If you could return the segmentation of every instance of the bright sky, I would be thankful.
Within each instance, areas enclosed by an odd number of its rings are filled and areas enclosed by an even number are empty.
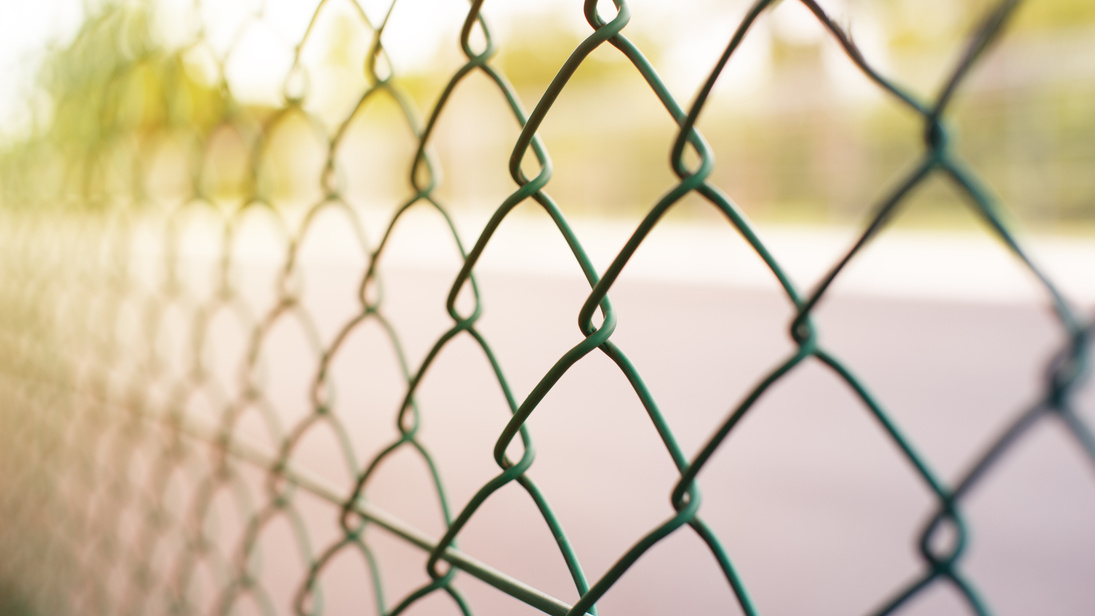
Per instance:
[[[78,30],[81,17],[81,0],[37,0],[33,3],[19,0],[0,0],[0,135],[27,121],[26,105],[27,91],[44,49],[53,41],[69,38]]]

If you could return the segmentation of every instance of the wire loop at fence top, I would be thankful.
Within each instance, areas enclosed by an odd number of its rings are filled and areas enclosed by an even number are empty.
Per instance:
[[[962,566],[970,529],[962,505],[971,488],[1037,424],[1056,421],[1095,466],[1095,433],[1074,405],[1075,392],[1086,376],[1092,326],[1028,255],[977,172],[952,148],[947,116],[969,75],[1000,40],[1020,1],[989,2],[933,97],[916,93],[873,63],[819,1],[799,0],[847,58],[892,103],[918,118],[924,132],[920,155],[872,208],[858,238],[813,289],[798,288],[738,205],[711,178],[718,163],[699,126],[717,85],[754,27],[778,2],[760,0],[749,7],[691,100],[677,98],[627,31],[633,10],[623,0],[583,2],[587,31],[537,99],[525,100],[495,61],[500,46],[477,0],[470,1],[457,41],[463,58],[432,105],[420,110],[387,54],[384,34],[400,0],[375,13],[352,1],[345,17],[372,34],[362,70],[366,84],[357,103],[331,127],[309,106],[318,95],[305,59],[321,18],[336,3],[321,0],[292,48],[278,107],[256,116],[235,98],[226,72],[249,27],[265,19],[260,5],[216,48],[204,28],[195,29],[192,40],[167,50],[151,39],[146,22],[157,6],[109,5],[89,17],[76,39],[49,67],[62,92],[52,127],[3,154],[1,199],[13,224],[5,234],[0,332],[0,388],[11,401],[0,423],[0,511],[37,539],[15,541],[21,531],[0,532],[0,543],[14,555],[0,572],[35,589],[44,611],[102,613],[235,613],[245,603],[264,613],[322,614],[324,571],[347,550],[364,558],[378,614],[397,615],[442,596],[463,615],[477,613],[458,583],[467,574],[549,615],[597,614],[598,602],[652,547],[674,533],[691,533],[707,547],[743,614],[763,612],[749,594],[749,576],[734,565],[734,555],[705,518],[699,476],[758,400],[806,361],[818,362],[851,389],[934,499],[935,507],[918,536],[921,573],[879,600],[874,614],[892,614],[938,585],[947,585],[960,595],[971,613],[990,614],[992,603]],[[1042,398],[1018,412],[969,468],[954,481],[944,480],[865,383],[821,342],[813,314],[836,280],[907,203],[911,194],[930,180],[947,182],[985,226],[1040,283],[1066,341],[1047,372]],[[619,319],[611,294],[627,265],[668,211],[696,197],[721,215],[766,265],[795,314],[787,326],[795,348],[747,391],[692,454],[686,452],[643,377],[613,337]],[[633,390],[680,477],[667,495],[673,514],[642,534],[601,573],[591,577],[549,499],[531,476],[537,452],[528,421],[573,366],[592,353],[607,357]],[[654,94],[675,134],[666,154],[675,184],[654,201],[608,266],[599,271],[552,194],[553,163],[540,131],[578,70],[611,47]],[[521,205],[535,203],[565,242],[589,289],[577,315],[581,340],[558,357],[523,398],[510,384],[506,367],[478,326],[484,309],[475,270],[503,222]],[[444,349],[457,337],[470,339],[485,358],[511,415],[493,444],[496,473],[460,508],[450,502],[439,466],[421,438],[420,387]],[[486,79],[519,129],[507,162],[512,188],[475,237],[461,237],[444,200],[442,167],[431,151],[434,134],[458,87],[473,74]],[[401,219],[423,208],[440,216],[462,261],[443,305],[452,322],[416,366],[408,360],[386,303],[379,269]],[[521,488],[539,513],[570,576],[571,599],[558,598],[460,551],[461,534],[493,495],[506,486]],[[369,459],[359,459],[329,372],[351,335],[374,324],[394,351],[403,385],[394,439]],[[404,177],[403,194],[374,246],[346,184],[352,174],[337,159],[357,115],[384,96],[392,101],[415,150]],[[125,304],[142,293],[133,275],[134,240],[148,211],[149,162],[141,158],[141,144],[165,126],[188,139],[190,159],[181,158],[184,192],[164,218],[160,286],[146,297],[139,328],[146,340],[138,354],[118,341],[116,324],[132,318]],[[365,261],[355,290],[359,311],[327,337],[302,299],[301,249],[319,218],[333,211],[355,237]],[[379,469],[399,455],[413,455],[426,467],[445,532],[433,538],[369,501]],[[259,356],[272,331],[285,320],[300,326],[313,367],[308,414],[286,426]],[[325,151],[312,205],[294,211],[279,204],[270,155],[278,129],[296,118]],[[234,244],[255,211],[271,220],[283,258],[270,310],[255,314],[234,276]],[[262,534],[275,518],[288,520],[305,575],[294,581],[294,606],[276,606],[262,573]],[[199,210],[212,217],[219,244],[212,294],[197,296],[182,281],[184,220]],[[376,531],[424,550],[427,581],[399,595],[388,592],[376,552]],[[218,313],[230,314],[248,343],[232,389],[210,376],[209,324]],[[347,494],[292,462],[308,433],[329,429],[353,486]],[[221,161],[207,160],[226,130],[236,136],[243,171],[233,198],[219,198],[209,189]],[[315,545],[296,502],[306,492],[338,513],[335,540]],[[212,511],[223,493],[235,504],[244,527],[238,544],[218,545]],[[42,222],[57,203],[78,209],[79,231],[45,243]],[[180,313],[194,331],[184,358],[164,356],[156,341]],[[166,93],[155,110],[131,114],[134,94],[157,80]],[[167,484],[178,473],[192,484],[192,498],[174,511],[166,504]],[[211,65],[212,85],[196,86],[182,59],[201,53]],[[214,401],[219,418],[203,424],[185,411],[195,395]],[[259,416],[263,434],[276,445],[272,455],[243,431],[244,416]],[[214,571],[209,604],[197,605],[198,571]],[[139,456],[151,457],[149,476],[132,482],[127,464]],[[119,590],[93,574],[104,562],[120,572]],[[155,561],[158,544],[181,542],[169,563]],[[140,519],[124,529],[119,514],[136,503]],[[246,479],[257,468],[265,478],[257,496]],[[121,382],[112,370],[128,362],[138,367]],[[38,526],[44,522],[69,529],[52,537]],[[96,122],[76,126],[77,107]],[[135,547],[118,553],[125,532]]]

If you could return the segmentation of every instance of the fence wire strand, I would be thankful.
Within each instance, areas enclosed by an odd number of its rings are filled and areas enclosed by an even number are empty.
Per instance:
[[[51,69],[70,97],[56,102],[55,131],[2,154],[4,226],[0,260],[0,514],[0,580],[23,596],[14,613],[57,614],[324,613],[323,576],[329,563],[348,551],[361,556],[375,603],[360,611],[395,616],[441,595],[463,615],[478,613],[455,581],[468,574],[548,615],[597,614],[597,602],[654,546],[673,533],[693,533],[707,547],[743,614],[761,613],[730,550],[705,518],[698,476],[761,398],[806,361],[816,360],[849,386],[934,498],[934,509],[917,536],[922,572],[879,600],[872,614],[893,614],[934,587],[947,585],[962,596],[971,614],[991,614],[991,603],[963,567],[969,529],[962,502],[988,471],[1044,422],[1060,426],[1095,467],[1095,433],[1073,400],[1088,371],[1093,321],[1079,313],[1024,248],[981,179],[952,147],[948,115],[971,72],[999,40],[1019,1],[989,5],[934,97],[917,95],[870,62],[845,29],[815,0],[800,0],[864,76],[923,125],[923,148],[915,161],[872,208],[857,239],[813,289],[798,288],[738,205],[710,180],[716,161],[699,125],[712,93],[754,25],[776,2],[759,0],[745,14],[692,101],[678,100],[626,31],[632,11],[624,0],[583,3],[589,33],[571,52],[530,111],[494,59],[499,49],[477,0],[471,0],[458,39],[463,58],[433,105],[421,113],[388,59],[382,37],[396,2],[374,23],[364,7],[350,2],[358,26],[373,34],[364,72],[368,85],[354,108],[331,131],[309,106],[312,82],[304,57],[329,2],[322,0],[296,43],[283,91],[284,104],[259,119],[244,112],[225,74],[248,25],[263,21],[262,9],[244,20],[227,46],[215,52],[202,29],[182,48],[165,52],[149,41],[141,10],[108,5],[91,17]],[[946,481],[863,381],[821,341],[813,313],[842,274],[905,206],[913,192],[930,180],[948,182],[985,226],[1041,284],[1065,341],[1045,374],[1041,399],[1019,410],[966,470]],[[795,313],[787,328],[795,349],[737,401],[692,456],[680,443],[643,376],[613,338],[618,316],[610,300],[614,284],[660,220],[684,199],[697,197],[719,212],[769,269]],[[669,495],[673,515],[647,530],[600,575],[590,575],[547,496],[529,474],[536,454],[528,420],[569,370],[590,354],[602,354],[614,364],[644,408],[679,476]],[[653,203],[609,265],[600,272],[551,193],[552,159],[539,133],[561,94],[592,53],[612,47],[652,91],[676,131],[668,159],[676,184]],[[564,241],[590,290],[577,316],[582,339],[557,359],[522,398],[478,323],[484,310],[475,269],[504,221],[521,204],[542,209]],[[416,396],[439,356],[456,338],[470,339],[482,352],[511,414],[492,451],[497,470],[461,508],[450,499],[437,461],[420,437],[424,422]],[[519,129],[507,167],[514,187],[475,237],[462,237],[438,188],[443,183],[430,141],[457,88],[474,74],[492,84]],[[451,323],[417,366],[409,359],[385,302],[379,267],[401,222],[412,211],[431,210],[445,225],[462,263],[444,302]],[[460,551],[460,535],[491,497],[507,485],[523,489],[549,530],[573,586],[572,600],[554,597]],[[384,96],[396,104],[415,146],[404,193],[375,245],[345,186],[348,172],[336,158],[358,115]],[[371,323],[384,335],[399,363],[403,385],[395,438],[370,459],[362,459],[340,411],[330,369],[350,337]],[[337,216],[359,243],[365,263],[357,290],[358,311],[329,336],[302,299],[301,252],[322,216]],[[164,218],[156,288],[136,281],[137,238],[150,208],[141,143],[156,123],[169,126],[185,139],[187,193]],[[279,204],[268,156],[280,126],[301,119],[326,152],[316,201],[300,216]],[[433,538],[370,503],[368,496],[380,469],[398,455],[415,455],[427,468],[445,531]],[[262,364],[264,344],[285,321],[300,327],[313,368],[309,414],[287,426]],[[283,265],[274,282],[272,307],[263,312],[241,291],[235,245],[253,216],[263,216],[279,234]],[[294,605],[278,605],[263,577],[263,535],[277,519],[287,521],[304,575],[294,582]],[[403,594],[389,593],[374,538],[379,530],[427,552],[427,581]],[[219,236],[211,292],[199,295],[185,282],[185,226],[193,216],[207,216]],[[225,130],[239,138],[245,171],[239,198],[223,208],[210,193],[216,167],[206,157]],[[353,485],[348,493],[292,461],[303,439],[318,430],[328,430]],[[208,365],[214,320],[229,318],[247,340],[236,382],[223,382]],[[299,507],[304,493],[337,511],[338,538],[321,544],[312,537]],[[183,57],[198,51],[212,57],[217,84],[204,90],[171,76],[185,71]],[[153,78],[174,86],[159,110],[134,115],[127,107],[134,92]],[[66,113],[83,104],[99,117],[97,126],[65,128]],[[179,318],[188,325],[189,339],[167,352],[161,339]],[[197,420],[187,409],[199,398],[217,410],[217,422]],[[81,73],[66,74],[82,57],[110,58]],[[239,525],[239,542],[224,544],[216,527]],[[261,423],[259,436],[244,433],[245,418]],[[137,332],[134,343],[118,334],[126,326]]]

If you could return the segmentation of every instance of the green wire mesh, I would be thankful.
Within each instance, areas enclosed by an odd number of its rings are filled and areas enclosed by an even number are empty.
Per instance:
[[[990,604],[963,569],[968,530],[962,501],[992,467],[1041,422],[1059,423],[1095,466],[1095,434],[1075,408],[1075,394],[1087,370],[1092,327],[1025,252],[982,182],[949,145],[948,113],[972,69],[997,41],[1019,1],[989,5],[934,98],[919,97],[879,71],[816,1],[801,0],[864,76],[923,124],[923,147],[918,159],[873,208],[859,238],[813,290],[798,290],[737,205],[709,180],[717,162],[697,126],[718,80],[754,24],[775,3],[760,0],[749,9],[692,101],[677,100],[626,32],[631,10],[620,0],[610,9],[587,0],[583,8],[589,31],[529,111],[493,59],[498,51],[477,0],[470,3],[459,40],[464,59],[434,104],[421,114],[389,64],[381,38],[393,8],[375,22],[355,3],[356,17],[374,35],[365,71],[369,86],[351,113],[330,131],[307,108],[310,78],[301,60],[317,17],[296,44],[281,106],[260,118],[244,113],[223,76],[235,43],[213,59],[218,85],[202,90],[182,78],[184,54],[203,48],[204,31],[182,49],[165,53],[149,41],[142,8],[109,6],[90,18],[75,41],[49,68],[66,87],[50,133],[4,151],[0,300],[0,423],[0,574],[12,613],[57,614],[324,613],[322,577],[330,562],[348,550],[363,557],[376,603],[359,612],[399,615],[442,595],[463,614],[477,613],[456,582],[467,574],[547,614],[597,614],[597,602],[647,551],[673,533],[693,533],[711,553],[743,614],[760,613],[730,551],[706,520],[697,477],[760,398],[811,357],[849,385],[932,495],[936,507],[918,534],[922,573],[878,600],[874,614],[894,613],[933,587],[947,584],[963,596],[971,614],[991,614]],[[922,184],[933,178],[950,183],[985,226],[1040,282],[1066,341],[1048,368],[1040,400],[1019,412],[956,481],[944,481],[864,383],[820,342],[812,315],[833,284]],[[787,328],[795,350],[751,388],[689,457],[638,371],[612,337],[618,320],[609,295],[627,264],[665,214],[687,197],[698,197],[724,217],[771,271],[795,313]],[[530,476],[536,448],[526,422],[577,361],[599,352],[628,380],[680,475],[669,496],[674,514],[636,539],[601,576],[589,577],[551,503]],[[571,78],[596,49],[609,47],[624,57],[657,97],[677,134],[668,157],[677,184],[656,200],[608,267],[599,272],[550,193],[553,166],[539,131]],[[524,398],[517,396],[479,323],[482,311],[475,268],[507,215],[532,202],[552,220],[589,285],[578,319],[582,341],[558,357]],[[497,471],[460,510],[452,507],[434,457],[419,436],[424,423],[415,396],[440,353],[459,336],[481,348],[512,414],[492,449]],[[497,88],[519,130],[507,168],[515,187],[469,244],[460,236],[438,192],[442,180],[429,144],[457,86],[476,73]],[[409,365],[380,287],[379,266],[399,221],[411,210],[431,209],[445,221],[463,261],[444,304],[452,322],[419,365]],[[336,156],[357,112],[383,96],[396,103],[416,148],[403,201],[395,207],[379,243],[369,244],[359,212],[346,196]],[[520,487],[539,511],[569,572],[577,600],[566,603],[460,551],[460,535],[491,495],[512,484]],[[399,435],[370,460],[358,459],[327,372],[350,334],[369,324],[380,327],[402,366],[403,398],[394,420]],[[318,217],[334,211],[358,239],[366,262],[359,279],[357,311],[328,342],[302,299],[298,252]],[[317,180],[320,196],[301,216],[278,205],[267,151],[279,126],[303,116],[326,151],[326,164]],[[381,466],[400,453],[419,457],[429,470],[446,531],[431,538],[369,503],[369,489]],[[310,412],[294,425],[284,425],[260,365],[263,345],[279,322],[299,324],[314,359]],[[141,157],[141,144],[157,126],[167,126],[187,139],[186,194],[164,217],[152,263],[137,247],[146,234],[148,162]],[[241,290],[234,247],[245,219],[260,211],[278,231],[283,259],[271,310],[257,313]],[[294,605],[277,605],[263,577],[263,531],[276,519],[287,520],[306,574],[293,582]],[[201,296],[186,284],[181,252],[187,219],[197,211],[212,220],[218,236],[212,292]],[[376,552],[377,531],[425,551],[428,582],[402,595],[390,596]],[[348,495],[291,462],[307,433],[330,429],[354,486]],[[239,136],[245,171],[238,198],[223,208],[210,195],[212,141],[226,128]],[[207,364],[213,320],[226,314],[248,340],[235,384],[215,379]],[[328,504],[337,538],[317,543],[299,511],[304,493]],[[151,78],[167,93],[152,113],[133,114],[127,104]],[[276,449],[270,452],[241,435],[244,415],[257,416]],[[191,335],[172,357],[156,341],[180,319]],[[198,395],[216,408],[216,422],[197,421],[186,409]],[[216,528],[224,523],[242,528],[237,544],[223,544]],[[159,272],[157,287],[141,286],[134,263]],[[223,496],[231,503],[229,520],[214,503]],[[180,483],[189,488],[183,501],[169,494]],[[126,326],[138,332],[135,342],[118,333]]]

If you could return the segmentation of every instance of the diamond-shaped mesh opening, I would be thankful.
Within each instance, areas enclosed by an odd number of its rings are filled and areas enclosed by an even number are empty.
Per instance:
[[[82,27],[46,56],[38,123],[0,151],[0,611],[16,613],[390,614],[722,612],[1030,613],[1049,603],[1069,612],[1088,611],[1095,429],[1089,372],[1091,247],[1019,236],[1019,221],[1060,224],[1090,216],[1090,11],[1076,2],[895,2],[758,2],[730,7],[589,1],[564,13],[479,2],[258,0],[89,4]],[[771,228],[752,219],[853,223],[840,229]],[[976,243],[923,231],[942,224],[978,234]],[[1047,22],[1069,24],[1053,42],[1030,34]],[[941,308],[929,287],[953,300]]]

